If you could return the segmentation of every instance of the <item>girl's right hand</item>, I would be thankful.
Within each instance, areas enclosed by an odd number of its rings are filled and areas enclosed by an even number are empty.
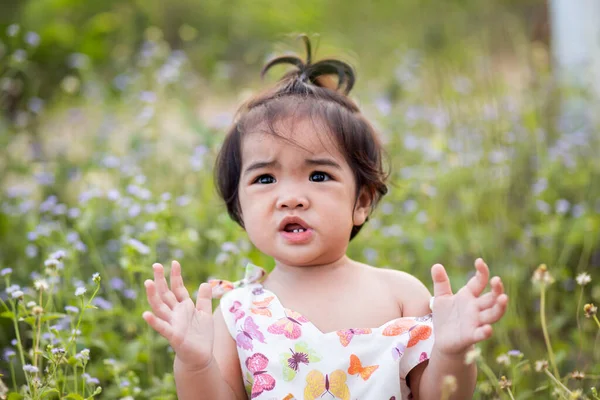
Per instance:
[[[162,264],[153,264],[154,280],[148,280],[144,281],[147,297],[153,312],[147,311],[143,313],[143,317],[151,327],[168,340],[181,363],[191,370],[200,370],[209,365],[213,356],[213,344],[214,340],[212,306],[212,289],[208,283],[201,284],[199,288],[196,303],[193,302],[183,283],[180,264],[173,260],[170,276],[171,289],[169,289]]]

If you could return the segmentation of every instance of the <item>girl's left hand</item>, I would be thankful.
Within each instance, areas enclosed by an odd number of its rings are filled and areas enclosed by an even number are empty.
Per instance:
[[[436,264],[431,268],[431,273],[434,284],[433,321],[435,336],[435,346],[440,353],[447,355],[460,355],[464,353],[474,344],[490,337],[492,333],[492,324],[498,321],[505,314],[508,297],[505,293],[500,277],[495,277],[490,280],[491,292],[481,295],[487,285],[489,277],[489,268],[482,259],[478,258],[475,262],[476,274],[456,294],[452,293],[450,282],[445,270],[441,264]]]

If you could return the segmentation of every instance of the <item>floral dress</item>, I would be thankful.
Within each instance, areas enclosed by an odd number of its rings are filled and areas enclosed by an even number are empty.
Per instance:
[[[359,400],[381,399],[386,400],[412,399],[410,390],[406,384],[406,376],[412,368],[429,358],[434,339],[431,314],[421,317],[401,317],[388,322],[379,327],[348,329],[323,333],[304,316],[282,304],[274,293],[264,288],[261,283],[265,276],[265,270],[248,263],[245,278],[237,282],[210,280],[214,297],[219,298],[222,312],[229,331],[236,343],[246,391],[249,399],[304,400],[328,399]]]

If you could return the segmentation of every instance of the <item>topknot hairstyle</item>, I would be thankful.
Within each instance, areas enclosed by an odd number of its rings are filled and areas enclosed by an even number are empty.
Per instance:
[[[336,90],[340,90],[343,86],[343,93],[347,96],[355,84],[355,76],[354,71],[350,65],[341,61],[333,59],[322,60],[316,63],[312,64],[312,53],[310,40],[306,35],[299,36],[304,41],[307,55],[306,62],[295,56],[283,56],[273,59],[264,66],[260,74],[262,78],[268,70],[275,65],[288,63],[296,66],[298,70],[290,72],[283,77],[281,81],[293,86],[301,86],[297,88],[292,87],[288,88],[282,88],[286,91],[296,92],[307,88],[306,84],[309,83],[318,87],[326,87],[331,88],[322,77],[333,75],[337,75],[338,81]]]
[[[242,163],[242,140],[245,134],[256,132],[266,132],[280,137],[284,140],[290,140],[277,132],[276,124],[280,122],[307,118],[327,128],[329,135],[345,158],[354,174],[356,186],[355,204],[363,189],[369,195],[372,209],[387,192],[386,180],[387,176],[383,169],[383,152],[381,144],[372,126],[364,117],[357,106],[348,96],[355,83],[355,73],[351,66],[344,62],[333,59],[326,59],[313,63],[310,40],[306,35],[300,35],[306,47],[306,62],[295,56],[282,56],[269,61],[260,72],[262,78],[272,66],[283,64],[291,64],[297,68],[288,72],[271,88],[253,97],[240,107],[233,124],[226,136],[216,160],[214,172],[218,192],[225,202],[229,214],[240,226],[244,225],[238,194]],[[350,240],[360,231],[363,225],[355,225],[351,231]]]

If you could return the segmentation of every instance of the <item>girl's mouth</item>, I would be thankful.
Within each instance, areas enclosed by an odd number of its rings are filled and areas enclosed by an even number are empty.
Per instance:
[[[303,232],[307,230],[306,228],[299,224],[288,224],[284,227],[284,231],[286,232],[290,232],[297,233]]]
[[[286,216],[281,222],[279,226],[279,230],[281,235],[287,243],[298,244],[306,243],[310,240],[313,235],[313,230],[304,220],[297,216]]]
[[[283,237],[285,241],[294,244],[300,244],[307,243],[311,238],[313,234],[313,230],[308,228],[296,227],[290,227],[288,230],[286,226],[286,229],[280,231],[281,236]]]

